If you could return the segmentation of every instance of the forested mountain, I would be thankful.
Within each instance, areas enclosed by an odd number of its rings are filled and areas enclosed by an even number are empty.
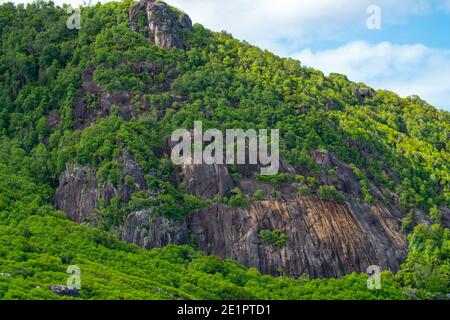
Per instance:
[[[237,40],[225,32],[216,33],[192,23],[188,15],[157,0],[125,1],[82,7],[80,29],[67,28],[67,8],[40,1],[25,6],[7,3],[0,6],[0,299],[191,299],[447,299],[450,288],[450,113],[438,110],[416,96],[403,98],[390,91],[374,90],[364,84],[349,81],[345,75],[323,73]],[[171,145],[169,137],[176,128],[191,129],[200,119],[205,129],[280,129],[281,172],[273,176],[262,176],[255,165],[175,165],[170,161]],[[82,287],[74,296],[59,296],[48,287],[65,284],[68,265],[80,266]],[[366,269],[371,265],[382,267],[382,289],[368,290]]]

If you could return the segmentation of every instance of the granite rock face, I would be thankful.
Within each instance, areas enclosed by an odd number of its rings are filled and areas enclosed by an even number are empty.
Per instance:
[[[444,227],[449,228],[450,228],[450,209],[446,207],[442,207],[440,208],[442,215],[442,222]]]
[[[145,190],[147,189],[147,183],[145,179],[143,170],[140,166],[128,152],[123,152],[121,156],[117,161],[121,166],[123,171],[122,176],[119,182],[118,187],[118,193],[120,197],[123,202],[128,202],[131,198],[132,193],[136,191]],[[131,178],[132,182],[131,184],[126,181],[126,177]]]
[[[355,91],[355,94],[358,99],[360,102],[364,102],[365,100],[373,97],[376,93],[372,88],[362,87],[357,87]]]
[[[144,31],[146,32],[148,39],[166,50],[168,50],[174,47],[184,49],[185,47],[185,38],[186,32],[192,31],[192,22],[188,15],[176,12],[165,3],[157,0],[141,0],[129,10],[129,16],[130,26],[133,31],[141,31],[142,25],[140,25],[141,19],[143,16],[145,22]]]
[[[321,183],[335,186],[337,189],[349,194],[354,194],[352,195],[358,196],[361,192],[357,176],[355,174],[352,169],[343,162],[338,159],[333,155],[327,151],[315,150],[312,153],[312,157],[315,162],[320,166],[322,173],[320,179]],[[331,176],[328,174],[329,170],[334,170],[335,174]]]
[[[407,254],[407,245],[405,237],[399,230],[401,213],[393,208],[381,205],[370,206],[351,202],[340,204],[325,202],[313,197],[291,196],[279,201],[274,200],[255,202],[247,209],[231,209],[223,205],[217,205],[200,211],[190,216],[188,224],[196,237],[200,249],[206,253],[224,258],[234,259],[249,267],[254,267],[266,274],[297,276],[306,274],[312,277],[339,277],[352,272],[365,272],[370,265],[378,265],[384,270],[396,271]],[[265,243],[260,239],[259,232],[263,230],[280,230],[290,238],[285,246],[280,247]]]
[[[211,166],[193,165],[183,168],[185,183],[190,193],[205,198],[210,198],[220,190],[229,190],[234,185],[240,188],[244,194],[251,195],[257,190],[264,190],[267,198],[263,201],[253,201],[248,208],[232,209],[225,205],[217,205],[197,211],[187,217],[187,226],[203,252],[225,258],[234,259],[247,266],[256,268],[265,274],[299,276],[306,274],[312,277],[339,277],[352,272],[366,272],[369,266],[378,265],[384,270],[397,271],[407,252],[407,242],[405,236],[400,230],[402,214],[396,207],[379,201],[376,193],[383,193],[375,186],[371,186],[371,191],[374,195],[375,204],[369,205],[356,200],[361,194],[358,178],[350,167],[329,152],[316,150],[310,155],[321,169],[318,177],[322,184],[332,185],[346,194],[346,200],[343,204],[330,201],[323,201],[314,196],[302,197],[297,194],[295,185],[287,184],[277,187],[283,193],[281,199],[274,197],[274,187],[257,182],[251,174],[257,172],[257,168],[237,167],[244,179],[234,182],[225,166],[218,168]],[[266,243],[258,236],[262,230],[279,230],[289,237],[287,244],[280,247]],[[282,160],[280,171],[295,174],[295,169]],[[327,173],[332,169],[336,172],[331,176]]]
[[[163,247],[170,244],[187,244],[189,239],[188,233],[188,229],[185,221],[176,221],[161,217],[155,214],[152,209],[145,209],[147,210],[138,211],[133,213],[128,216],[122,234],[122,240],[126,242],[136,244],[148,249]]]
[[[266,195],[264,201],[251,201],[248,208],[233,208],[220,204],[199,210],[178,221],[170,220],[155,214],[152,207],[131,213],[120,228],[120,234],[123,240],[149,249],[174,244],[188,244],[195,240],[199,249],[207,254],[236,260],[248,267],[254,267],[266,274],[295,276],[308,275],[312,277],[339,277],[352,272],[366,272],[369,266],[373,265],[396,272],[407,253],[407,241],[400,229],[402,214],[393,204],[386,204],[374,196],[375,204],[369,205],[357,200],[360,195],[357,177],[349,167],[330,153],[323,151],[314,151],[311,156],[321,169],[318,175],[322,183],[335,186],[346,195],[344,204],[322,200],[314,196],[301,196],[297,194],[295,183],[277,187],[282,193],[281,197],[275,195],[275,187],[260,182],[252,177],[257,168],[243,167],[237,168],[244,178],[234,182],[227,165],[185,165],[179,168],[177,179],[185,184],[188,193],[203,199],[213,199],[216,195],[227,196],[233,187],[239,187],[245,195],[252,196],[256,190],[264,190]],[[123,169],[123,175],[133,177],[134,188],[120,180],[117,187],[107,183],[99,185],[95,170],[78,165],[69,165],[61,175],[55,201],[58,208],[67,212],[74,221],[82,222],[89,218],[92,212],[98,205],[99,199],[107,200],[117,195],[126,203],[134,191],[147,189],[143,171],[130,154],[123,153],[117,161]],[[266,242],[259,237],[262,230],[279,230],[288,237],[288,242],[280,247]],[[295,169],[282,162],[281,171],[295,173]],[[336,172],[331,176],[326,174],[331,168]],[[449,211],[444,210],[443,215],[445,221]]]
[[[72,220],[79,223],[90,221],[93,217],[93,211],[99,207],[99,199],[107,206],[113,197],[119,197],[122,202],[127,202],[135,191],[146,190],[147,186],[142,169],[129,153],[124,152],[116,160],[119,165],[122,169],[122,177],[119,181],[117,186],[112,185],[109,181],[102,183],[99,182],[97,176],[97,170],[89,167],[76,164],[66,164],[66,170],[62,172],[59,178],[59,185],[56,191],[54,200],[56,208],[67,213]],[[132,181],[131,185],[126,176]]]
[[[115,91],[109,92],[103,89],[99,84],[94,81],[94,75],[95,69],[91,67],[85,70],[81,75],[81,86],[74,99],[73,120],[73,129],[84,129],[90,126],[98,120],[111,114],[112,105],[118,107],[118,113],[124,120],[129,120],[138,114],[131,102],[132,98],[132,94],[127,91]]]
[[[56,191],[55,198],[55,204],[56,208],[65,212],[66,212],[73,221],[80,223],[86,220],[90,215],[94,209],[98,207],[98,199],[103,198],[97,180],[95,170],[76,164],[66,164],[66,169],[60,176],[59,181],[59,185]]]
[[[183,174],[188,193],[192,195],[196,195],[204,199],[212,199],[215,195],[226,196],[233,186],[233,182],[226,165],[212,165],[202,164],[200,165],[184,165],[182,169]]]

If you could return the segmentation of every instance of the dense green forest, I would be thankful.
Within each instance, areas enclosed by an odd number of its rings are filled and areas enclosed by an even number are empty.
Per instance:
[[[65,9],[42,1],[24,6],[7,3],[0,6],[0,299],[58,299],[47,286],[65,283],[67,265],[79,265],[83,271],[81,298],[90,299],[443,299],[450,291],[450,231],[442,226],[441,208],[450,208],[450,113],[438,110],[417,97],[402,98],[389,91],[372,92],[366,85],[349,81],[344,75],[334,74],[327,76],[292,59],[284,59],[234,38],[225,32],[215,33],[197,24],[187,38],[187,48],[165,51],[128,27],[128,11],[133,1],[127,0],[82,8],[82,25],[78,31],[66,28],[67,13]],[[313,149],[327,150],[352,166],[359,179],[363,195],[360,200],[367,203],[375,201],[369,192],[369,184],[374,182],[398,194],[399,206],[405,215],[402,229],[409,234],[409,255],[397,274],[383,273],[381,290],[367,290],[366,274],[353,274],[340,279],[314,279],[265,276],[253,269],[247,269],[234,262],[206,256],[189,246],[171,246],[160,249],[147,250],[119,242],[113,232],[129,212],[151,206],[161,215],[176,219],[209,204],[186,193],[182,185],[171,184],[172,162],[163,155],[164,139],[175,129],[182,127],[192,128],[195,120],[202,120],[205,128],[279,128],[281,153],[289,163],[305,172],[305,177],[276,176],[265,182],[276,184],[288,179],[306,179],[301,193],[315,193],[323,199],[343,201],[343,196],[330,186],[318,186],[313,176],[318,169],[310,154]],[[147,178],[150,188],[166,190],[156,200],[141,192],[135,192],[128,204],[115,201],[98,209],[103,221],[95,228],[75,224],[53,208],[53,197],[59,176],[67,163],[77,163],[98,168],[98,179],[116,184],[122,174],[116,156],[124,151],[130,152],[146,173],[155,172]],[[120,101],[88,125],[78,120],[76,107],[82,104],[95,115],[101,108],[98,95],[79,96],[86,76],[110,94],[124,93],[130,96],[134,109],[131,117],[123,118]],[[426,212],[435,225],[417,225],[411,214],[416,208]],[[230,206],[245,206],[247,201],[236,189],[235,195],[226,200]],[[264,237],[276,243],[283,241],[282,235],[266,233]]]

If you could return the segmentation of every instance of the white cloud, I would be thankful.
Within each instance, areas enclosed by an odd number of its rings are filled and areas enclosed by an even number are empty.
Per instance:
[[[450,50],[433,49],[420,44],[412,45],[397,45],[387,42],[372,44],[362,41],[350,43],[335,49],[313,52],[308,48],[294,55],[298,59],[304,64],[321,70],[326,73],[335,72],[345,74],[353,81],[364,82],[378,89],[388,89],[396,92],[403,96],[413,95],[417,94],[432,104],[450,111]]]

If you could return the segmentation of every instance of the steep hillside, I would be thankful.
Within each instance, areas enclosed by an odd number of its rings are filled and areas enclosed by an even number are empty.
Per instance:
[[[450,255],[450,173],[450,113],[438,110],[416,97],[401,98],[390,91],[377,91],[338,74],[327,76],[292,59],[284,59],[233,38],[225,32],[215,33],[191,22],[188,15],[157,0],[117,2],[83,8],[80,30],[68,30],[66,10],[41,2],[26,7],[7,4],[0,6],[0,118],[2,175],[5,183],[0,195],[1,225],[0,272],[14,276],[0,276],[0,298],[24,298],[24,288],[41,287],[29,295],[34,298],[55,298],[46,287],[64,279],[64,266],[76,264],[86,268],[87,288],[81,290],[81,298],[404,298],[443,298],[449,291]],[[281,170],[276,176],[261,176],[256,165],[173,165],[170,159],[172,146],[168,139],[175,128],[191,129],[201,119],[205,128],[231,129],[280,128]],[[386,288],[376,293],[365,288],[367,275],[345,275],[365,272],[372,264],[397,275],[386,274]],[[116,294],[112,285],[100,280],[114,272],[114,280],[124,284],[127,295]],[[253,270],[203,254],[234,260]],[[345,277],[338,280],[310,280],[306,278]],[[322,291],[321,286],[333,287],[329,294]],[[139,249],[120,240],[149,249]],[[153,267],[155,276],[146,273]]]
[[[379,291],[368,290],[366,284],[367,276],[352,274],[341,280],[310,280],[304,277],[299,279],[277,278],[262,275],[256,269],[246,269],[232,261],[223,261],[215,257],[207,257],[188,246],[180,247],[170,246],[163,249],[155,249],[150,251],[122,243],[106,232],[78,225],[67,219],[63,213],[54,211],[46,202],[46,188],[29,182],[28,178],[14,173],[1,164],[0,169],[1,213],[0,218],[0,299],[189,299],[383,299],[401,299],[405,297],[391,274],[385,274],[382,279],[384,288]],[[69,265],[78,265],[81,270],[81,290],[74,296],[59,296],[48,289],[55,285],[65,285],[68,277],[66,270]]]

